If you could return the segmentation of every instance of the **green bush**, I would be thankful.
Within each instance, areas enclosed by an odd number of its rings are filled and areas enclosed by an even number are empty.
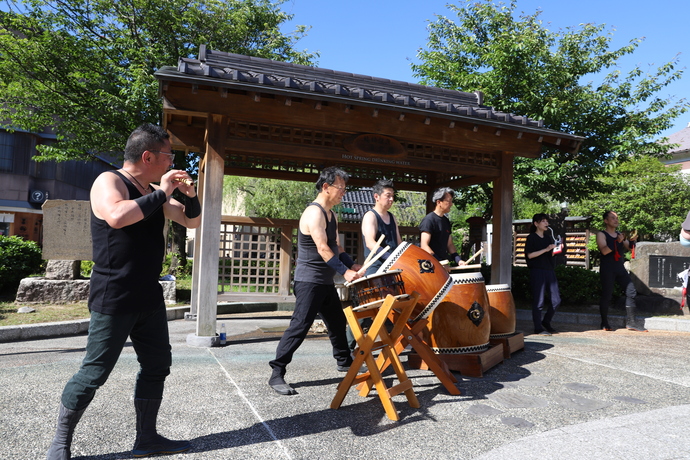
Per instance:
[[[599,303],[601,292],[601,285],[598,273],[579,267],[560,265],[556,266],[556,275],[563,305],[594,305]],[[532,297],[529,280],[529,267],[513,266],[512,273],[511,291],[516,303],[532,302]],[[488,285],[491,278],[491,266],[483,266],[481,270]],[[621,295],[618,287],[614,292],[614,296]]]
[[[581,267],[558,265],[556,268],[556,274],[563,305],[594,305],[599,303],[601,295],[601,284],[599,274]]]
[[[93,269],[94,263],[93,261],[81,261],[80,268],[80,275],[85,278],[90,278],[92,269]]]
[[[0,236],[0,292],[16,291],[22,278],[28,277],[30,275],[40,273],[43,267],[42,253],[40,248],[37,243],[25,240],[17,236]]]
[[[171,273],[171,269],[170,269],[173,253],[168,253],[170,254],[166,254],[165,259],[162,266],[161,277],[170,274],[174,275],[177,278],[188,276],[192,275],[193,262],[191,259],[187,259],[186,264],[183,266],[179,265],[175,271],[175,273]]]

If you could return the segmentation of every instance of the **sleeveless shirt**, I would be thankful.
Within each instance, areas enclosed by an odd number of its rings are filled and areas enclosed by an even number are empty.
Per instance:
[[[378,213],[373,209],[371,209],[375,216],[377,221],[377,231],[375,237],[375,241],[377,241],[383,233],[385,236],[380,246],[381,248],[390,247],[389,252],[393,252],[397,246],[397,235],[395,219],[392,213],[389,213],[390,219],[389,223],[387,225]],[[380,258],[366,270],[366,276],[375,273],[384,261]],[[368,257],[371,252],[371,250],[364,244],[363,254],[365,258]]]
[[[612,251],[605,255],[602,254],[600,260],[600,265],[605,267],[620,264],[622,267],[625,261],[624,252],[626,251],[625,246],[617,241],[617,237],[613,237],[607,232],[603,230],[606,240],[606,244]]]
[[[112,228],[105,220],[97,218],[92,209],[91,216],[91,230],[93,245],[93,258],[94,264],[90,284],[89,309],[105,314],[124,314],[160,308],[163,301],[163,292],[158,280],[161,272],[164,253],[164,240],[163,229],[166,222],[162,206],[145,219],[120,229]],[[119,176],[125,182],[131,200],[143,196],[138,190],[124,175],[117,171],[108,171]]]
[[[295,281],[307,282],[325,285],[334,285],[335,270],[328,266],[319,253],[311,235],[305,235],[298,228],[298,255],[294,277]],[[327,223],[326,227],[327,243],[329,247],[336,257],[338,256],[338,245],[336,219],[332,210],[330,212],[332,220],[328,221],[328,215],[321,205],[313,201],[309,206],[313,205],[318,206],[321,210]]]

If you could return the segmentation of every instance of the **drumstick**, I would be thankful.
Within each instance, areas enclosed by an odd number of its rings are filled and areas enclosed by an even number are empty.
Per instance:
[[[478,251],[471,257],[467,260],[466,259],[465,264],[469,263],[471,261],[481,253],[483,252],[483,247]]]
[[[386,246],[386,247],[367,262],[363,265],[357,273],[361,275],[362,274],[366,271],[366,269],[370,266],[386,253],[390,248],[390,246]]]
[[[363,264],[365,266],[374,255],[385,237],[385,236],[386,235],[382,234],[371,250],[370,254],[368,255]]]
[[[481,268],[481,264],[475,264],[471,265],[464,265],[451,267],[451,271],[457,270],[470,269]]]

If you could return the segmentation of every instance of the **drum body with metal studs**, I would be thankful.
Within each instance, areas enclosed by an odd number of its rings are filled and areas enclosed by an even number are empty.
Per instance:
[[[418,302],[414,309],[411,317],[413,321],[428,317],[431,313],[452,288],[453,282],[445,268],[431,255],[419,247],[403,241],[382,264],[377,273],[384,273],[391,270],[401,270],[406,292],[411,293],[416,291],[420,294]]]
[[[451,275],[453,285],[451,291],[434,310],[429,318],[429,325],[423,333],[425,342],[430,345],[433,351],[438,354],[452,354],[473,353],[485,351],[489,348],[489,339],[492,320],[489,313],[489,304],[484,279],[480,272],[475,273],[457,274]]]
[[[514,334],[516,326],[516,313],[514,299],[509,285],[505,284],[498,284],[494,285],[487,285],[486,287],[490,308],[489,308],[491,320],[491,338],[497,338]]]

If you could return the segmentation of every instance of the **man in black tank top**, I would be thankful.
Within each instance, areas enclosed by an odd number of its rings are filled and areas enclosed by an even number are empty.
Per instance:
[[[168,218],[188,228],[199,227],[201,210],[193,183],[185,170],[171,170],[173,158],[169,136],[163,128],[145,123],[130,135],[125,148],[124,163],[122,170],[104,172],[94,181],[90,196],[92,214],[91,225],[94,267],[90,283],[89,308],[91,312],[85,357],[79,370],[67,383],[62,394],[56,433],[48,452],[48,460],[71,458],[72,433],[84,411],[94,397],[97,389],[105,383],[117,361],[128,336],[136,353],[140,368],[135,387],[136,437],[132,453],[135,457],[182,452],[190,448],[190,442],[168,440],[156,432],[156,421],[166,377],[169,373],[172,360],[162,288],[158,282],[164,254],[163,227]],[[170,197],[178,189],[185,197],[184,204]]]
[[[383,251],[386,247],[390,248],[366,269],[365,276],[369,276],[375,274],[384,262],[402,241],[397,224],[393,215],[389,211],[394,201],[395,195],[395,189],[392,181],[385,179],[381,179],[373,186],[372,191],[375,202],[373,209],[366,212],[362,219],[361,229],[364,246],[363,254],[366,260],[379,239],[383,234],[384,238],[378,247],[375,255]],[[350,349],[354,351],[357,345],[349,325],[347,331],[348,342]],[[365,333],[373,322],[373,318],[364,318],[358,321]]]
[[[316,316],[320,314],[327,328],[338,370],[346,373],[352,361],[345,334],[346,320],[334,282],[333,278],[336,273],[340,273],[348,281],[354,281],[361,276],[356,272],[361,268],[360,264],[355,264],[339,245],[336,216],[331,209],[341,201],[346,189],[345,185],[349,177],[342,169],[330,167],[322,171],[316,184],[317,196],[314,202],[307,206],[299,221],[298,240],[298,255],[294,279],[295,308],[288,328],[284,333],[277,347],[275,359],[270,362],[272,373],[268,383],[279,395],[290,395],[298,393],[284,379],[287,366],[291,361],[294,354],[305,338]]]
[[[381,179],[375,184],[372,191],[375,202],[374,208],[363,215],[362,224],[362,234],[364,242],[364,257],[368,256],[382,234],[384,239],[377,250],[377,254],[387,247],[389,247],[387,253],[383,255],[373,264],[368,268],[364,275],[369,275],[374,274],[387,258],[396,248],[402,241],[397,224],[393,215],[389,211],[394,201],[395,195],[395,191],[392,180]]]
[[[631,242],[624,234],[617,231],[619,223],[618,215],[612,211],[607,211],[602,215],[606,229],[598,233],[596,237],[597,245],[601,253],[600,274],[602,285],[602,294],[600,302],[601,330],[612,331],[608,321],[607,315],[614,288],[614,283],[618,283],[624,291],[626,298],[626,329],[634,331],[646,332],[645,328],[638,324],[635,316],[636,310],[636,297],[637,293],[631,278],[624,265],[625,260],[624,253],[631,249],[631,244],[636,243],[634,238]]]

